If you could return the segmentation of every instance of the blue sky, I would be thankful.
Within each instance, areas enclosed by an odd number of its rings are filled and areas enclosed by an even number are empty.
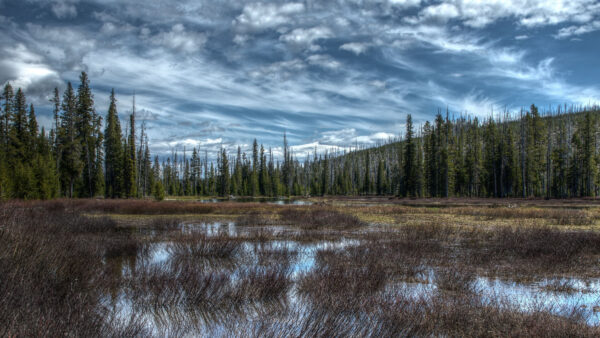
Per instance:
[[[152,151],[161,154],[196,146],[214,153],[222,146],[232,149],[238,144],[247,150],[254,138],[279,153],[284,130],[298,155],[314,150],[339,149],[356,144],[371,145],[402,134],[407,113],[411,113],[417,125],[431,119],[438,109],[448,109],[454,114],[486,115],[506,109],[514,111],[534,103],[544,108],[565,104],[592,104],[600,102],[600,3],[594,0],[551,1],[547,0],[506,1],[344,0],[291,2],[267,1],[200,0],[196,1],[68,0],[52,1],[0,0],[0,82],[23,88],[40,113],[40,124],[50,125],[48,97],[55,86],[64,89],[67,80],[76,84],[82,69],[90,74],[98,113],[106,115],[109,90],[115,87],[121,119],[131,112],[132,93],[136,93],[138,120],[146,123]]]

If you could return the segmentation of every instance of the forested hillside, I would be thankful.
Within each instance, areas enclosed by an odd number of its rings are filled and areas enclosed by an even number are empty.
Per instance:
[[[56,88],[53,94],[54,124],[50,131],[38,128],[34,106],[27,104],[24,92],[8,84],[3,88],[0,121],[0,194],[2,198],[45,199],[57,197],[82,197],[135,198],[151,196],[161,199],[166,195],[208,196],[357,195],[392,195],[414,197],[542,197],[559,198],[596,196],[600,193],[599,156],[597,128],[599,111],[596,107],[563,107],[541,114],[534,105],[514,118],[507,113],[482,119],[438,113],[434,120],[416,128],[409,114],[400,139],[384,145],[341,153],[317,153],[301,161],[293,153],[283,135],[283,159],[275,159],[272,151],[254,141],[251,154],[246,154],[238,147],[236,153],[228,153],[224,147],[215,162],[209,160],[205,149],[195,149],[180,154],[176,149],[168,158],[151,157],[145,127],[136,127],[135,108],[124,129],[121,125],[114,90],[110,96],[110,105],[105,115],[96,111],[87,73],[82,73],[76,91],[69,82],[62,96]]]

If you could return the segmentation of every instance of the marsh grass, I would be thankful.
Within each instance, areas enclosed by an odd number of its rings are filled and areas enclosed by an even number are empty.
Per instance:
[[[511,219],[542,219],[547,220],[550,224],[563,225],[573,225],[577,226],[590,225],[594,223],[594,218],[587,210],[567,208],[538,208],[490,207],[464,207],[462,208],[456,208],[448,210],[448,212],[459,215],[481,216],[491,220],[500,218]]]
[[[358,218],[358,217],[327,208],[315,206],[307,209],[305,208],[300,208],[288,207],[280,212],[280,218],[284,223],[296,226],[306,230],[311,230],[327,228],[330,229],[348,229],[362,227],[367,225]]]
[[[263,226],[272,224],[273,222],[260,212],[256,211],[252,211],[242,215],[237,218],[236,223],[239,226]]]
[[[0,204],[0,336],[144,336],[148,335],[302,336],[599,336],[599,327],[587,323],[590,311],[574,308],[531,307],[524,310],[507,299],[484,297],[476,282],[480,275],[501,275],[512,281],[519,274],[534,280],[549,279],[545,291],[573,293],[570,279],[556,277],[600,276],[596,263],[600,255],[600,234],[577,227],[555,227],[549,225],[587,225],[596,210],[570,209],[561,221],[562,209],[552,212],[538,207],[516,208],[475,205],[423,208],[413,204],[351,208],[324,206],[285,206],[225,203],[208,206],[190,202],[78,200],[40,202],[7,202]],[[200,218],[208,213],[230,216],[243,231],[209,233],[201,226],[182,229],[181,215],[195,214]],[[402,215],[403,224],[371,226],[360,220],[371,209],[375,215]],[[159,215],[134,226],[106,214]],[[308,255],[315,263],[299,273],[292,272]],[[464,221],[464,215],[489,218],[480,226]],[[153,254],[159,245],[168,257],[155,261]],[[511,225],[495,226],[494,219],[510,219]],[[541,225],[523,226],[529,218],[543,221]],[[128,305],[118,313],[120,302]]]
[[[472,270],[456,265],[449,266],[451,267],[436,269],[434,277],[434,281],[439,290],[463,294],[475,293],[475,281],[476,275]]]
[[[137,322],[117,322],[110,324],[104,320],[108,311],[100,302],[101,288],[108,283],[102,279],[102,256],[110,246],[102,237],[115,233],[116,224],[107,218],[89,218],[76,213],[68,213],[55,205],[49,210],[24,207],[19,204],[3,203],[1,207],[0,230],[0,336],[107,336],[124,334],[139,335],[145,332],[142,325]]]
[[[174,260],[196,259],[205,257],[212,258],[231,258],[239,248],[241,243],[236,237],[232,237],[225,234],[220,234],[216,236],[209,236],[200,231],[193,231],[186,234],[180,234],[169,244],[168,248]]]

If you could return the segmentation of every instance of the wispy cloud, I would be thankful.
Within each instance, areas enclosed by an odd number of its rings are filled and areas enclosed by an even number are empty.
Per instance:
[[[282,2],[278,1],[186,0],[174,4],[160,0],[134,1],[67,0],[57,1],[28,0],[26,9],[16,0],[3,0],[0,19],[0,84],[8,81],[27,90],[28,98],[39,106],[40,121],[50,121],[48,97],[53,87],[64,88],[65,81],[77,82],[81,70],[90,72],[98,113],[106,113],[110,89],[115,86],[121,117],[131,112],[132,95],[135,90],[139,121],[145,121],[152,149],[164,155],[175,148],[200,147],[215,155],[221,146],[234,151],[236,144],[251,144],[254,137],[277,152],[285,130],[298,155],[320,150],[342,151],[355,144],[373,144],[402,133],[406,116],[410,112],[418,125],[431,117],[440,108],[454,112],[486,115],[492,110],[532,104],[587,103],[600,101],[599,88],[590,78],[597,77],[597,49],[592,43],[600,15],[600,5],[594,0],[555,1],[435,1],[403,0]],[[579,54],[576,61],[566,53],[575,50]]]

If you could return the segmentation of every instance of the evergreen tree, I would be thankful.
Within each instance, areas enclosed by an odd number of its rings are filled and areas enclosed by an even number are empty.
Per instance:
[[[0,139],[4,153],[8,155],[9,151],[10,138],[9,133],[11,122],[13,118],[14,110],[14,95],[12,86],[8,82],[3,89],[2,98],[4,100],[2,113],[0,116]]]
[[[321,195],[324,196],[328,194],[329,194],[330,178],[330,173],[329,160],[327,152],[326,152],[324,157],[322,161],[323,165],[321,176]]]
[[[271,189],[271,185],[268,168],[267,169],[266,157],[264,147],[261,143],[260,152],[260,162],[259,177],[260,193],[264,196],[270,195]]]
[[[61,126],[58,133],[60,153],[60,174],[63,190],[67,197],[75,197],[74,185],[80,176],[83,169],[82,154],[82,148],[77,136],[77,132],[76,125],[78,124],[77,105],[76,97],[71,83],[69,82],[65,91],[62,102]]]
[[[370,166],[371,162],[370,158],[370,154],[369,150],[366,151],[365,166],[364,179],[363,190],[364,194],[369,195],[371,192],[371,171]]]
[[[465,170],[467,174],[466,185],[467,194],[469,197],[476,196],[480,196],[481,170],[481,140],[479,131],[480,129],[478,120],[476,117],[468,126],[466,146],[465,163]]]
[[[110,96],[110,102],[106,122],[104,145],[105,153],[105,196],[109,198],[124,197],[123,184],[124,174],[123,161],[123,152],[122,133],[117,110],[115,94],[113,89]]]
[[[219,172],[219,192],[220,196],[225,196],[229,195],[230,191],[230,184],[229,161],[227,155],[226,149],[222,147],[220,158],[219,165],[220,163]]]
[[[30,137],[28,128],[28,124],[26,100],[23,92],[20,88],[16,91],[14,106],[14,112],[11,116],[9,131],[9,151],[10,161],[14,162],[16,161],[22,163],[27,159],[28,151],[27,149]]]
[[[96,182],[97,170],[96,165],[98,164],[96,159],[98,142],[97,138],[99,137],[97,129],[100,127],[94,107],[93,95],[89,84],[89,80],[86,73],[82,72],[80,76],[80,84],[78,88],[77,95],[76,111],[77,117],[76,121],[77,135],[77,142],[81,144],[81,162],[83,163],[82,178],[82,184],[79,191],[81,196],[94,197],[98,189],[98,182]]]
[[[377,177],[377,194],[380,195],[384,195],[386,192],[387,186],[387,182],[385,168],[385,164],[383,159],[382,158],[379,162],[378,166]]]
[[[404,158],[403,162],[404,170],[403,187],[402,196],[416,196],[417,187],[416,185],[417,181],[416,164],[416,148],[414,140],[414,133],[411,113],[408,114],[406,120],[406,136],[404,144]]]
[[[135,107],[134,110],[130,115],[129,128],[130,128],[125,146],[126,150],[125,152],[124,173],[124,181],[125,195],[128,197],[137,197],[136,170],[136,162],[135,129]],[[174,194],[177,189],[177,186],[172,186],[170,192]],[[176,169],[176,162],[174,166]],[[172,183],[176,183],[173,180]],[[175,161],[177,160],[175,157]]]
[[[27,137],[26,144],[27,148],[26,150],[28,158],[33,158],[38,152],[38,147],[39,143],[38,136],[38,125],[33,104],[31,104],[29,110],[27,130]]]
[[[568,154],[566,126],[564,119],[561,119],[559,122],[556,146],[552,150],[552,154],[551,158],[553,178],[552,183],[551,195],[555,197],[562,198],[568,197],[567,181],[568,175]]]
[[[256,196],[260,194],[259,179],[258,169],[259,165],[258,144],[255,138],[253,142],[252,155],[252,168],[250,180],[250,186],[251,192],[249,193],[253,196]]]

